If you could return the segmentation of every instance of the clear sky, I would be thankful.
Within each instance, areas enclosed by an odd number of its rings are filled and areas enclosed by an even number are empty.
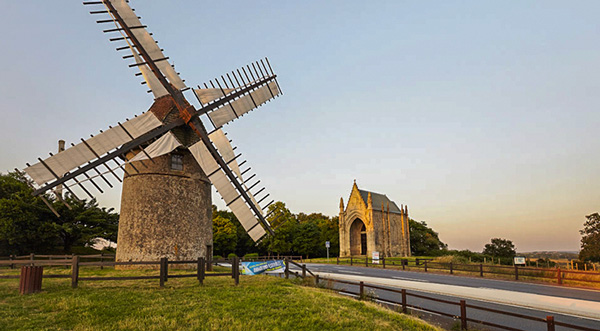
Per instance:
[[[492,236],[512,239],[519,251],[544,250],[577,250],[585,215],[600,210],[599,169],[600,80],[599,1],[332,1],[134,1],[130,2],[188,84],[193,86],[268,55],[285,95],[225,128],[274,198],[286,202],[292,212],[319,212],[336,216],[340,197],[347,201],[354,178],[362,189],[383,193],[399,204],[408,204],[412,218],[428,222],[451,248],[481,251]],[[117,52],[93,17],[79,1],[3,1],[0,13],[1,47],[0,102],[3,119],[0,123],[0,171],[8,171],[55,150],[58,138],[71,143],[148,109],[153,99]],[[101,205],[119,207],[120,188],[98,196]],[[223,207],[215,193],[212,199]]]

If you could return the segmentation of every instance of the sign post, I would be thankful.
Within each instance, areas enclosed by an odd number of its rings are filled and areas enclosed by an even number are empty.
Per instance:
[[[327,260],[329,263],[329,255],[330,241],[326,241],[325,244],[325,246],[327,250]]]
[[[515,256],[513,259],[514,266],[515,265],[526,265],[526,258],[523,256]]]
[[[379,264],[379,253],[380,252],[376,251],[372,253],[372,263],[375,264]]]

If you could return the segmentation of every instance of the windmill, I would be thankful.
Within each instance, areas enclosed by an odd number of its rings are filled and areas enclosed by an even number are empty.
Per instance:
[[[273,201],[262,204],[269,195],[254,176],[246,174],[252,169],[241,170],[246,161],[241,162],[222,127],[280,95],[280,87],[268,59],[261,60],[231,72],[194,88],[187,87],[156,42],[126,0],[87,1],[83,4],[101,6],[89,13],[93,15],[109,15],[96,23],[112,25],[102,32],[116,35],[109,41],[123,43],[116,50],[126,52],[123,58],[135,61],[128,66],[139,70],[135,76],[141,76],[155,99],[149,110],[99,133],[45,159],[39,158],[37,163],[27,166],[24,170],[34,183],[34,195],[66,189],[74,199],[79,199],[74,191],[76,187],[92,198],[91,187],[103,193],[102,186],[114,187],[109,180],[111,176],[123,182],[117,261],[135,261],[171,257],[182,259],[192,259],[212,256],[211,183],[215,187],[227,206],[236,216],[251,238],[257,242],[273,231],[264,212]],[[195,96],[200,105],[196,107],[186,100],[186,94]],[[59,218],[60,216],[45,199],[47,204]],[[123,180],[119,177],[118,172],[123,172]]]

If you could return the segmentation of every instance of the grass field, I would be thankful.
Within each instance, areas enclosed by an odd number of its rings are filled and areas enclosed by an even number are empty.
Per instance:
[[[328,290],[298,285],[291,281],[269,276],[242,276],[238,287],[230,277],[207,277],[202,287],[194,278],[169,279],[164,289],[158,286],[158,280],[110,281],[84,281],[79,283],[79,288],[71,290],[70,279],[44,279],[42,293],[27,295],[18,295],[18,279],[0,279],[0,330],[171,330],[176,329],[209,330],[439,330],[420,320],[390,311],[375,304],[347,298]],[[112,269],[82,268],[80,277],[98,276],[153,275],[158,271],[116,271]],[[44,274],[69,273],[69,269],[49,268]],[[3,269],[2,274],[18,274],[17,270]],[[173,271],[180,274],[187,271]]]

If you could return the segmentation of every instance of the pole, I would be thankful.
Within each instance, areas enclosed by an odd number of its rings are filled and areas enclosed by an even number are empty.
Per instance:
[[[72,288],[77,288],[78,284],[79,268],[79,256],[74,256],[72,260],[72,275],[71,273]]]
[[[165,262],[164,264],[166,257],[165,259],[164,257],[160,259],[160,263],[159,264],[160,268],[159,279],[159,283],[160,287],[164,287],[165,278]]]
[[[555,324],[554,317],[552,316],[547,316],[546,318],[547,326],[547,330],[550,331],[555,331]]]
[[[197,278],[200,284],[202,285],[205,277],[205,260],[203,257],[199,257],[198,259],[197,266]]]
[[[240,262],[239,261],[239,257],[235,257],[234,259],[235,265],[235,284],[236,286],[239,285],[239,277],[240,273],[239,266]]]
[[[401,289],[402,305],[402,311],[405,315],[407,312],[407,300],[406,289]]]
[[[284,258],[285,264],[285,278],[288,279],[289,279],[289,262],[287,257]]]
[[[466,304],[465,300],[460,300],[461,322],[461,330],[467,330],[467,321],[466,308]]]
[[[364,299],[364,282],[362,281],[360,281],[359,290],[359,299],[362,300]]]
[[[518,267],[515,263],[514,267],[515,269],[515,280],[516,280],[520,279],[517,277],[519,276],[518,271]]]

